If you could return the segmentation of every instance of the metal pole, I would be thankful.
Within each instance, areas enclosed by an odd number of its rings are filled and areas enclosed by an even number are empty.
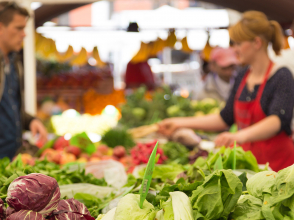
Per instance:
[[[34,12],[31,8],[31,0],[23,0],[23,6],[27,8],[30,13],[31,17],[28,21],[27,24],[25,31],[26,32],[26,36],[24,40],[24,85],[25,91],[24,95],[25,103],[25,111],[30,114],[32,115],[36,115],[36,102],[37,98],[36,91],[36,71],[35,48],[35,33],[34,16]]]
[[[172,73],[168,70],[170,65],[172,62],[171,52],[171,48],[167,47],[166,46],[163,50],[163,64],[165,64],[165,65],[168,69],[167,68],[164,72],[164,83],[168,85],[171,85],[172,83]]]

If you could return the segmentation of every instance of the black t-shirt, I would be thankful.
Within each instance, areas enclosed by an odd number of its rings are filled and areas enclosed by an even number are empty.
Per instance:
[[[289,136],[291,133],[291,122],[293,113],[294,101],[294,82],[293,77],[289,69],[283,67],[276,71],[276,73],[270,78],[268,80],[266,84],[260,101],[262,109],[267,116],[276,115],[280,118],[281,122],[281,131],[285,131]],[[242,80],[246,73],[248,68],[243,68],[239,73],[235,80],[235,83],[233,87],[225,108],[221,112],[220,114],[226,124],[230,126],[235,123],[234,114],[234,102],[235,96],[240,85]],[[255,99],[260,85],[256,85],[253,92],[250,92],[247,88],[245,85],[238,100],[243,101],[250,101]]]

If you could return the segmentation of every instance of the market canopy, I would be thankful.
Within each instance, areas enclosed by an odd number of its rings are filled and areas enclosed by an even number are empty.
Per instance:
[[[114,19],[119,27],[128,27],[129,22],[136,21],[141,29],[161,29],[174,28],[193,29],[212,28],[227,27],[229,24],[229,19],[227,11],[218,9],[216,10],[207,10],[199,8],[189,8],[182,10],[166,5],[164,5],[155,10],[129,10],[120,12]]]
[[[256,10],[264,12],[270,19],[276,20],[283,24],[289,24],[293,21],[294,17],[293,11],[294,7],[294,1],[290,0],[248,0],[244,1],[228,0],[202,0],[202,1],[211,3],[219,5],[236,10],[242,12],[250,10]]]
[[[290,24],[294,18],[293,10],[294,6],[294,1],[288,0],[254,0],[239,1],[233,0],[202,0],[205,2],[213,3],[224,7],[233,9],[242,12],[249,10],[258,10],[263,12],[268,15],[269,18],[276,20],[283,24]],[[46,21],[50,20],[54,17],[78,7],[85,5],[85,3],[74,3],[79,1],[72,0],[72,4],[68,4],[69,1],[65,1],[64,0],[65,4],[58,4],[53,6],[52,4],[57,3],[56,1],[40,0],[43,4],[42,6],[35,10],[35,20],[37,26],[41,25]]]
[[[43,5],[35,10],[35,23],[36,27],[41,26],[47,21],[48,21],[62,14],[74,9],[86,5],[84,4],[79,3],[75,3],[73,4],[60,4],[56,5],[52,4],[48,5]]]

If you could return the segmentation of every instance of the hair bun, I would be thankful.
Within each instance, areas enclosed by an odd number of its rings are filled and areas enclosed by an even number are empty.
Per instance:
[[[229,33],[232,40],[236,42],[249,41],[253,40],[257,37],[261,37],[265,43],[266,47],[271,41],[273,49],[278,56],[283,45],[283,36],[281,27],[278,22],[274,21],[269,21],[267,17],[264,13],[257,11],[248,11],[243,14],[241,21],[229,29]]]

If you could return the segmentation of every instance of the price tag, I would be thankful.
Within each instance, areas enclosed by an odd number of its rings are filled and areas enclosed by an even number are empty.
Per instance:
[[[140,192],[140,207],[142,210],[144,201],[145,200],[149,190],[152,178],[152,176],[154,169],[156,159],[156,155],[158,146],[158,142],[157,142],[150,156],[145,172],[141,187]]]

